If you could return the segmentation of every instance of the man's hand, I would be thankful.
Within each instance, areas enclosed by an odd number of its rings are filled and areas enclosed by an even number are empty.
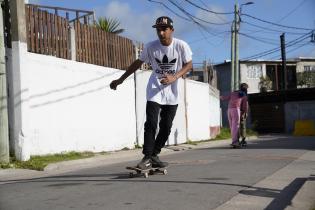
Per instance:
[[[243,120],[247,119],[247,113],[243,113],[241,116],[241,117]]]
[[[172,83],[177,80],[176,76],[174,75],[165,74],[160,80],[160,83],[164,85],[167,85]]]
[[[110,84],[110,88],[114,90],[116,90],[117,86],[121,84],[123,82],[118,79],[117,80],[113,80]]]

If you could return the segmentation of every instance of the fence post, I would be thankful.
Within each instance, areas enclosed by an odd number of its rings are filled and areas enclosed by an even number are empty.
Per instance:
[[[76,60],[76,50],[75,35],[75,31],[73,26],[70,26],[69,35],[70,39],[69,46],[70,44],[69,48],[71,56],[71,60]]]

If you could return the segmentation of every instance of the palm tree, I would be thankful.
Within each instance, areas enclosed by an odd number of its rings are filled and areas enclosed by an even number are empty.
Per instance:
[[[97,22],[96,25],[96,27],[104,31],[116,34],[119,34],[123,32],[125,30],[123,29],[118,29],[120,22],[116,19],[104,17],[100,17]]]

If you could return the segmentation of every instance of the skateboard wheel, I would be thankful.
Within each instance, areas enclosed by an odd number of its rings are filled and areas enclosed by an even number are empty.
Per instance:
[[[130,179],[131,178],[135,175],[131,172],[129,174]]]
[[[144,173],[144,177],[147,178],[148,178],[148,173]]]
[[[163,171],[164,176],[165,175],[167,174],[167,170],[165,168]]]
[[[153,169],[152,171],[151,169],[149,172],[150,175],[153,175],[154,173]]]

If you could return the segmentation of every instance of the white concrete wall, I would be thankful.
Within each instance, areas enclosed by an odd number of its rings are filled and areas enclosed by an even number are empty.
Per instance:
[[[249,85],[248,92],[249,93],[256,93],[260,92],[259,86],[260,78],[248,78],[247,74],[248,68],[248,66],[254,66],[252,65],[261,66],[262,70],[262,76],[266,77],[266,65],[264,64],[240,64],[240,70],[241,68],[240,75],[240,82],[242,83],[246,83]]]
[[[293,133],[294,129],[294,124],[296,120],[313,120],[315,123],[315,108],[314,110],[315,105],[315,101],[295,101],[293,102],[289,102],[285,103],[285,128],[287,133]]]
[[[15,115],[14,124],[17,128],[14,130],[16,145],[22,145],[29,155],[37,155],[70,151],[92,151],[94,152],[116,150],[126,147],[133,148],[136,140],[134,79],[132,77],[128,78],[116,91],[110,90],[109,85],[110,81],[119,77],[124,71],[57,58],[49,56],[40,55],[26,52],[20,62],[21,73],[21,78],[24,78],[20,88],[20,94],[23,93],[25,97],[20,97],[17,84],[14,90],[15,94]],[[19,120],[19,108],[22,112]],[[19,136],[23,136],[23,144]],[[17,124],[22,123],[22,128]]]
[[[194,81],[192,80],[187,80],[187,96],[186,94],[187,102],[187,110],[188,132],[188,139],[192,141],[205,140],[210,139],[211,137],[210,127],[220,127],[220,101],[218,97],[220,95],[217,93],[215,93],[210,89],[208,84]]]
[[[297,62],[296,67],[296,72],[304,72],[304,66],[315,66],[315,62],[307,61],[300,61],[302,62]]]
[[[10,97],[9,102],[11,107],[10,116],[10,124],[12,128],[15,154],[20,159],[26,160],[32,155],[40,155],[74,151],[90,151],[94,152],[118,150],[125,147],[133,148],[136,143],[143,144],[146,98],[146,85],[151,71],[137,71],[136,79],[131,75],[115,92],[109,88],[109,84],[113,79],[117,79],[125,71],[42,55],[27,52],[25,45],[17,43],[9,54],[8,68],[12,67],[9,82]],[[186,107],[184,93],[185,85],[185,80],[180,79],[179,84],[181,90],[180,94],[181,98],[167,145],[185,143],[187,139],[194,140],[210,139],[210,126],[220,125],[219,101],[217,96],[209,94],[209,88],[208,84],[187,80],[187,90],[186,99],[188,106]],[[185,108],[187,108],[187,118],[189,135],[187,137],[186,122]]]

